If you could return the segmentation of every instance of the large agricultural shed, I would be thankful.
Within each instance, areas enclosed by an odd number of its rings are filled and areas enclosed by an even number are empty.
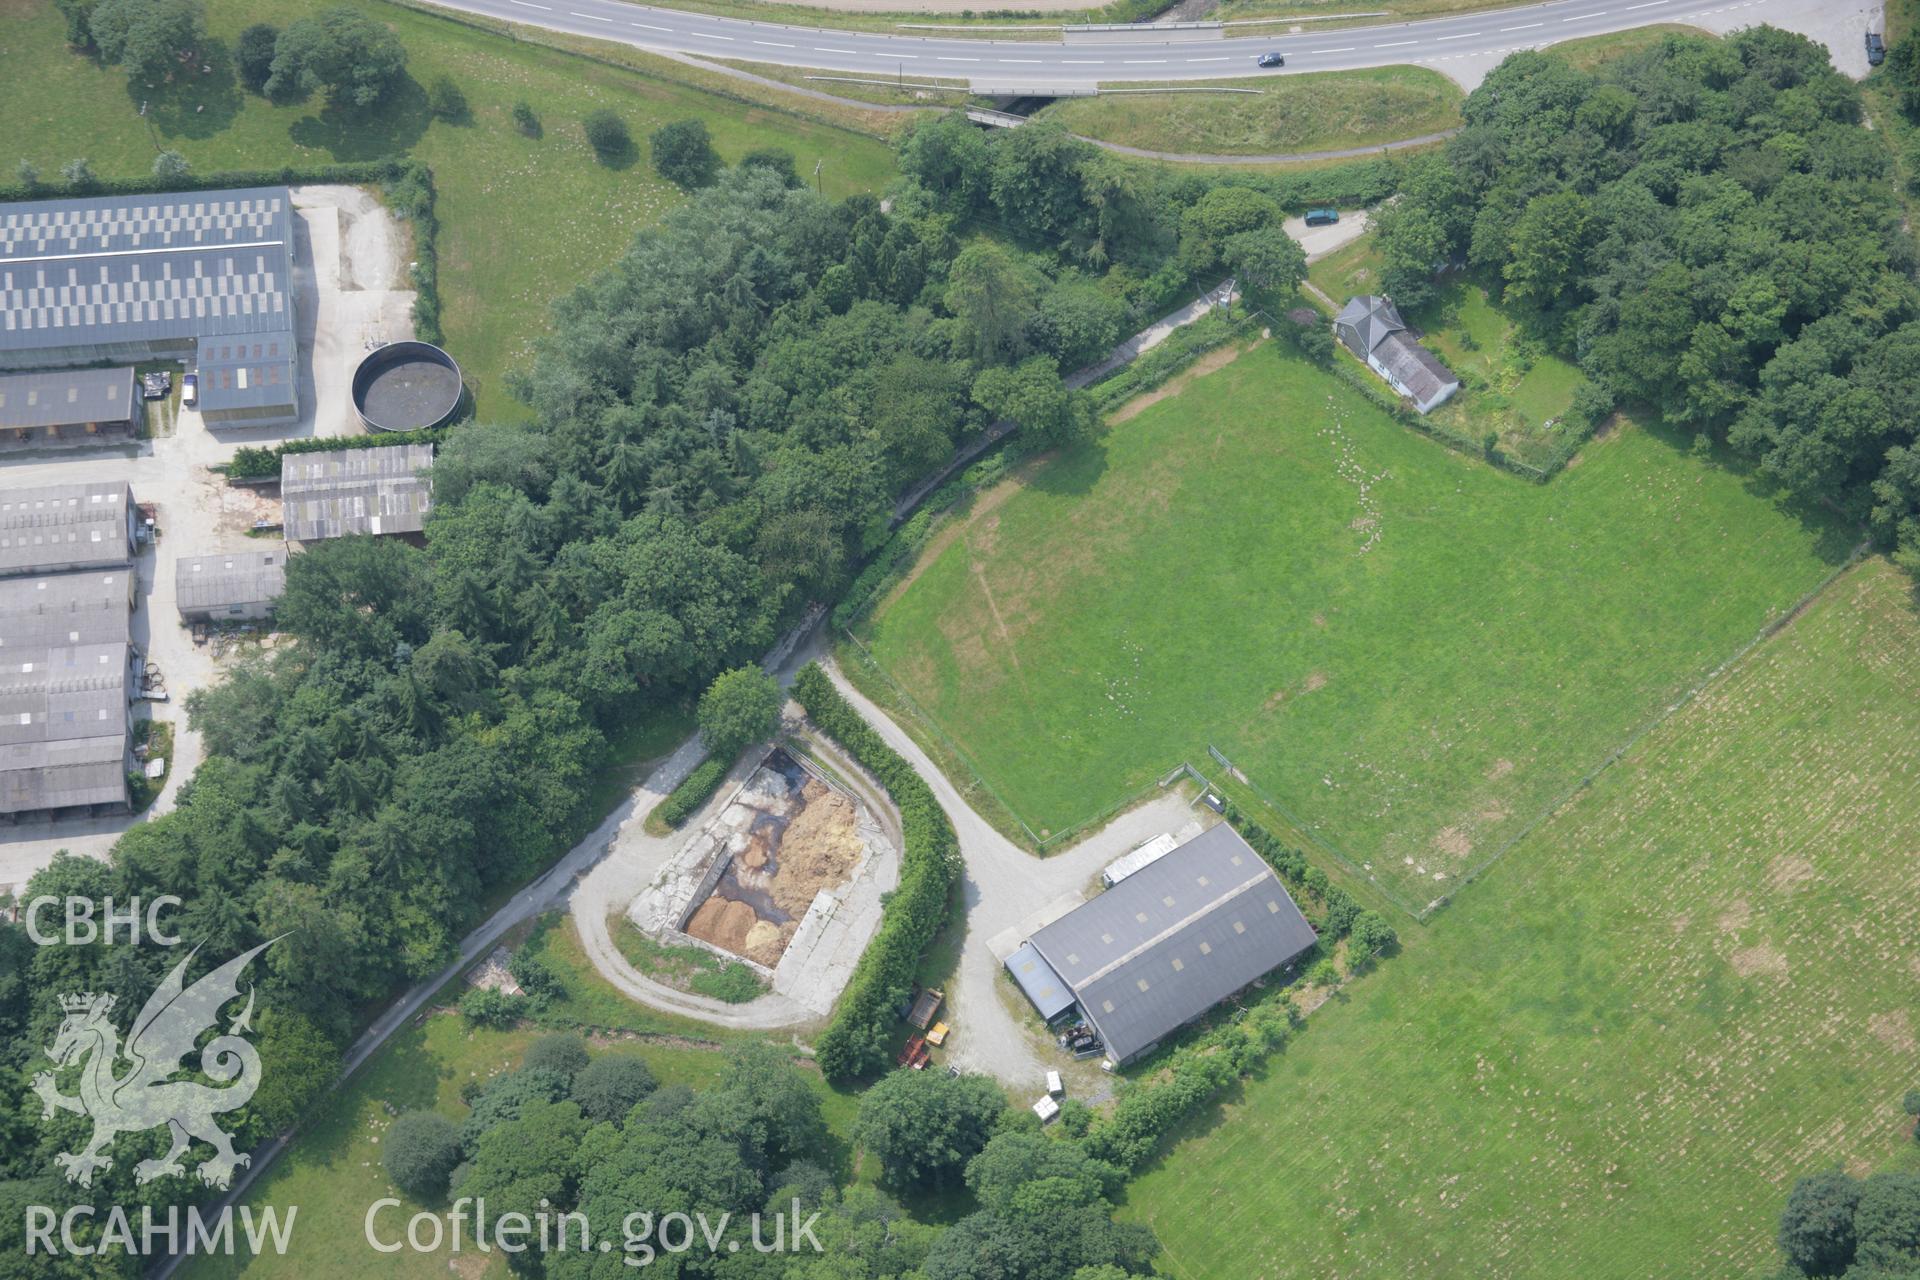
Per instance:
[[[30,489],[0,491],[0,576],[48,573],[128,564],[136,549],[135,509],[130,486],[125,482],[73,484]]]
[[[0,820],[38,811],[113,809],[127,805],[133,703],[139,658],[130,641],[134,573],[129,565],[116,569],[0,579]]]
[[[431,481],[426,473],[434,459],[432,445],[406,445],[283,454],[281,486],[284,532],[288,540],[301,542],[358,534],[419,534],[431,505]]]
[[[209,424],[286,422],[298,416],[292,279],[292,201],[289,189],[278,187],[208,192],[72,198],[0,205],[0,370],[24,370],[161,359],[197,360],[201,375],[198,409]]]
[[[1123,1064],[1151,1050],[1166,1036],[1199,1016],[1221,1000],[1313,946],[1317,937],[1269,866],[1228,824],[1221,823],[1124,878],[1121,882],[1034,934],[1007,962],[1017,982],[1042,1011],[1062,1012],[1065,992],[1101,1038],[1112,1061]]]
[[[130,436],[139,405],[133,368],[126,366],[108,369],[56,370],[0,375],[0,437],[10,444],[19,445],[88,437]]]
[[[283,545],[268,550],[237,552],[179,558],[176,567],[175,596],[180,615],[188,621],[248,620],[265,618],[284,589],[287,553]]]

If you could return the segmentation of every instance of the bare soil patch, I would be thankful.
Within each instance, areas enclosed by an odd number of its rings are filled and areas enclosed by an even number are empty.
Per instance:
[[[1904,1010],[1895,1010],[1870,1017],[1867,1030],[1876,1038],[1893,1050],[1906,1054],[1912,1054],[1918,1048],[1910,1014]]]
[[[1735,952],[1729,961],[1740,976],[1745,977],[1760,975],[1784,977],[1788,969],[1788,962],[1784,955],[1770,946],[1761,944]]]
[[[1472,853],[1473,845],[1471,838],[1465,830],[1457,826],[1450,826],[1441,830],[1433,840],[1434,847],[1452,857],[1464,859]]]
[[[1785,892],[1814,878],[1815,870],[1812,864],[1804,858],[1784,856],[1775,859],[1768,870],[1767,883],[1770,888],[1778,892]]]

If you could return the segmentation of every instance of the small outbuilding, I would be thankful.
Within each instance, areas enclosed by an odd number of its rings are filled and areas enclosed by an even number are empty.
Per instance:
[[[127,438],[132,435],[140,403],[131,366],[111,369],[62,370],[0,375],[0,442],[12,447]]]
[[[176,567],[176,604],[184,621],[216,622],[266,619],[284,588],[287,553],[283,544],[269,549],[180,558]]]
[[[1397,393],[1407,398],[1422,415],[1432,410],[1458,391],[1461,383],[1409,330],[1391,300],[1375,294],[1351,298],[1335,319],[1335,333],[1340,343],[1382,377]]]
[[[433,459],[432,445],[405,445],[283,454],[281,486],[284,534],[289,541],[302,542],[358,534],[416,534],[422,531],[431,505],[431,481],[427,474]]]

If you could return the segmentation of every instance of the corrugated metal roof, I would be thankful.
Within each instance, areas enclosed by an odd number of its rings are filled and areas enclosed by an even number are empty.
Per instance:
[[[1457,385],[1457,378],[1419,342],[1406,333],[1393,333],[1373,350],[1372,355],[1395,381],[1420,405],[1426,405],[1450,386]]]
[[[284,534],[290,541],[307,541],[361,533],[386,534],[421,531],[431,504],[431,481],[424,473],[433,463],[432,445],[404,445],[283,455],[281,486]]]
[[[0,491],[0,575],[27,574],[125,564],[131,559],[130,533],[131,489],[126,482],[69,485]]]
[[[128,636],[132,573],[131,566],[114,571],[75,572],[0,580],[0,658],[17,648],[125,642]]]
[[[1030,942],[1021,945],[1005,962],[1006,967],[1045,1021],[1049,1021],[1073,1005],[1074,994]]]
[[[134,399],[134,369],[126,368],[32,372],[20,374],[0,374],[0,429],[25,429],[127,421],[131,416]]]
[[[1115,1061],[1128,1061],[1224,998],[1314,945],[1315,935],[1269,866],[1224,822],[1183,845],[1037,933],[1030,943],[1071,989]]]
[[[297,404],[295,356],[296,342],[291,329],[263,333],[202,338],[197,347],[194,366],[199,378],[199,409],[204,412],[242,409],[291,408]]]
[[[285,187],[208,192],[50,200],[0,206],[0,352],[124,342],[290,332],[294,320],[291,292],[291,195]]]
[[[1115,885],[1174,850],[1178,845],[1173,833],[1163,833],[1141,844],[1122,857],[1109,864],[1102,872],[1102,882],[1109,887]]]
[[[129,568],[110,573],[82,572],[0,580],[0,813],[126,801],[127,714],[134,690],[130,630]]]
[[[230,553],[198,557],[182,557],[177,561],[176,582],[176,601],[181,611],[217,609],[275,601],[284,589],[287,553],[284,546],[275,546],[272,550]]]

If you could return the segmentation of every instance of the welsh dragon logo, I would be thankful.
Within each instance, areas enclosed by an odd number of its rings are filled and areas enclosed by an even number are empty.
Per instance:
[[[187,1173],[179,1158],[195,1138],[212,1146],[217,1154],[196,1168],[202,1183],[225,1190],[236,1168],[250,1163],[250,1156],[233,1150],[231,1138],[214,1119],[248,1103],[258,1086],[262,1067],[257,1050],[242,1034],[249,1030],[255,1000],[249,987],[246,1006],[227,1028],[199,1050],[198,1069],[216,1085],[175,1079],[203,1032],[216,1027],[222,1006],[239,996],[238,977],[269,942],[248,951],[186,987],[183,977],[199,947],[179,962],[147,1001],[130,1028],[124,1047],[109,1016],[116,997],[91,993],[60,996],[65,1017],[47,1055],[60,1069],[86,1058],[75,1097],[59,1093],[53,1071],[38,1072],[31,1084],[44,1103],[43,1121],[61,1109],[92,1118],[93,1136],[78,1154],[62,1152],[54,1157],[69,1182],[90,1187],[94,1171],[113,1165],[105,1152],[119,1134],[167,1125],[172,1145],[163,1158],[139,1161],[134,1170],[137,1183]]]

